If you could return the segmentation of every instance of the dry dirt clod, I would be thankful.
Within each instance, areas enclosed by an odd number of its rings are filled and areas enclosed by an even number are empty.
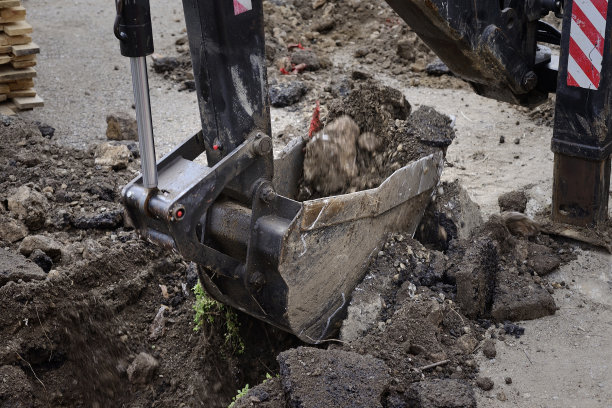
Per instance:
[[[476,408],[476,399],[473,391],[471,387],[462,381],[450,379],[442,379],[440,380],[423,381],[412,384],[409,388],[407,402],[409,407],[422,408]],[[407,406],[398,404],[397,406]]]
[[[493,389],[494,385],[494,383],[492,379],[488,377],[478,377],[476,381],[477,386],[483,390],[484,391],[489,391]]]
[[[108,140],[114,140],[118,141],[123,140],[138,140],[138,133],[137,122],[135,118],[128,114],[123,112],[117,112],[107,116],[106,120],[107,124],[106,136]]]
[[[136,357],[127,369],[128,378],[132,383],[144,385],[150,382],[154,377],[159,365],[158,361],[154,357],[146,353],[142,352],[136,356]]]
[[[513,211],[515,212],[524,213],[527,207],[528,197],[524,191],[513,191],[502,195],[498,198],[498,202],[501,212]]]
[[[0,248],[0,288],[8,282],[15,282],[22,280],[26,282],[34,280],[44,280],[46,276],[45,272],[40,269],[37,265],[21,256]]]
[[[496,357],[497,353],[495,344],[495,340],[489,339],[484,342],[482,350],[484,356],[490,359],[492,359]]]
[[[322,350],[311,348],[300,347],[281,353],[278,357],[280,368],[281,382],[290,407],[311,408],[325,407],[338,408],[350,406],[371,407],[382,407],[381,402],[383,394],[387,388],[390,381],[389,369],[384,362],[371,356],[337,350]]]

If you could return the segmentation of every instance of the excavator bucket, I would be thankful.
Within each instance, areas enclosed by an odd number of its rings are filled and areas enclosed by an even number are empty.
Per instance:
[[[399,231],[414,233],[438,183],[443,166],[442,152],[438,152],[411,163],[395,172],[376,188],[364,191],[306,201],[295,206],[296,213],[287,225],[282,226],[284,233],[277,249],[275,265],[266,270],[265,282],[257,292],[246,292],[241,282],[215,275],[214,271],[201,270],[201,280],[208,291],[218,300],[292,333],[307,343],[317,343],[336,332],[344,316],[353,290],[363,278],[371,256],[378,252],[386,234]],[[303,153],[302,143],[295,143],[287,148],[275,162],[276,178],[276,191],[290,197],[295,194],[302,171]],[[279,227],[271,220],[261,220],[258,230]],[[243,228],[248,233],[248,225]]]
[[[363,277],[371,255],[377,251],[387,232],[398,231],[414,232],[438,182],[443,165],[442,151],[422,158],[396,171],[375,189],[301,202],[293,200],[303,168],[304,142],[300,139],[285,149],[277,160],[273,158],[267,89],[262,0],[183,0],[203,131],[190,138],[152,167],[156,172],[148,184],[143,177],[136,178],[122,191],[128,219],[143,237],[175,251],[199,266],[201,283],[214,298],[291,333],[308,343],[317,343],[333,334],[344,315],[353,290]],[[118,19],[118,38],[131,38],[121,31],[129,19]],[[206,155],[206,164],[197,158]]]
[[[398,231],[414,233],[438,183],[443,166],[443,155],[440,151],[415,161],[396,171],[377,188],[348,194],[300,202],[293,200],[303,168],[303,142],[299,140],[288,146],[274,163],[277,176],[273,180],[274,194],[257,194],[251,203],[240,202],[225,192],[212,201],[207,194],[211,187],[209,175],[224,173],[224,164],[235,162],[230,158],[211,168],[196,162],[192,154],[202,137],[198,133],[159,162],[159,194],[151,196],[143,187],[141,177],[134,180],[124,190],[125,203],[132,223],[144,237],[181,253],[183,257],[199,264],[200,279],[206,289],[214,298],[295,335],[307,343],[317,343],[333,334],[343,318],[353,290],[363,278],[371,256],[378,251],[387,233]],[[141,210],[146,204],[149,209],[148,213]]]

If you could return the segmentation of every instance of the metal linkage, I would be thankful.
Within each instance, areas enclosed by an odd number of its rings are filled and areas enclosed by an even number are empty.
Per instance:
[[[540,78],[556,74],[549,64],[551,58],[551,50],[536,43],[539,41],[557,43],[560,36],[556,29],[539,21],[542,16],[561,6],[559,1],[536,0],[524,1],[424,0],[386,0],[389,4],[411,27],[419,36],[446,64],[454,74],[469,82],[478,94],[502,101],[529,106],[539,104],[547,99],[547,93],[556,91],[554,85]]]

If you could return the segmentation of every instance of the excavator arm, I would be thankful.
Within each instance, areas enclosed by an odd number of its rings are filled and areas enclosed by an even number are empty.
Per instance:
[[[262,0],[183,0],[202,129],[157,163],[155,157],[145,57],[153,52],[153,44],[149,0],[116,0],[115,36],[121,41],[121,53],[131,59],[143,173],[124,188],[123,197],[129,219],[142,236],[177,252],[200,266],[200,280],[213,297],[296,335],[306,342],[317,343],[332,334],[347,305],[347,298],[363,276],[364,266],[385,232],[396,228],[414,232],[438,181],[443,161],[441,154],[432,154],[397,171],[377,188],[359,193],[302,202],[294,201],[292,188],[301,174],[303,149],[300,143],[289,146],[280,160],[273,159],[267,88]],[[601,221],[606,218],[610,168],[609,96],[610,30],[605,23],[608,11],[606,0],[499,0],[387,0],[393,8],[449,67],[455,74],[469,82],[478,94],[508,102],[529,106],[545,101],[549,92],[557,91],[557,113],[553,146],[556,154],[554,215],[563,220],[583,224]],[[595,47],[601,57],[590,66],[592,70],[599,69],[596,81],[592,71],[574,79],[570,44],[574,32],[576,8],[588,3],[600,13],[596,23],[605,22]],[[563,34],[539,19],[550,12],[564,16]],[[554,57],[543,43],[561,45],[561,59]],[[581,173],[571,172],[578,167],[586,179],[581,183]],[[587,71],[589,59],[579,61]],[[205,155],[206,166],[195,159]]]

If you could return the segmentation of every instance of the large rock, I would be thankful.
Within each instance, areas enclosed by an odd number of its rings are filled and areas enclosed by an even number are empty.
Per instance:
[[[413,383],[408,392],[408,406],[412,408],[474,408],[477,406],[474,392],[472,388],[465,383],[458,380],[446,379],[441,380],[431,380]]]
[[[35,264],[27,260],[23,257],[19,255],[0,248],[0,287],[11,281],[16,282],[20,280],[26,281],[39,280],[44,280],[46,276],[45,272]]]
[[[50,257],[56,263],[60,261],[62,256],[62,244],[49,236],[41,235],[30,235],[23,240],[20,245],[19,250],[24,256],[30,256],[36,249],[40,250]]]
[[[141,352],[133,361],[127,369],[128,379],[135,384],[146,384],[152,381],[159,366],[158,361],[153,357],[147,353]]]
[[[108,143],[99,144],[95,149],[95,164],[105,167],[109,167],[116,171],[127,167],[131,154],[127,146],[123,145],[115,145]]]
[[[26,227],[21,221],[10,218],[4,216],[0,216],[0,241],[7,243],[13,243],[23,239],[29,233]]]
[[[8,197],[7,201],[9,210],[22,219],[27,227],[33,231],[41,229],[45,224],[46,215],[49,207],[48,199],[41,193],[26,185],[20,187],[14,194]]]
[[[128,114],[123,112],[119,112],[108,115],[106,119],[107,125],[106,137],[110,140],[138,140],[138,131],[136,119],[132,117]]]
[[[295,408],[316,408],[325,407],[330,408],[339,407],[369,408],[382,407],[383,394],[387,390],[390,380],[389,369],[383,361],[368,355],[361,355],[356,353],[337,350],[324,350],[312,348],[299,347],[282,353],[278,356],[282,386],[290,407]]]
[[[328,195],[342,189],[353,178],[357,176],[358,170],[356,163],[357,148],[356,143],[360,133],[359,128],[355,122],[349,116],[342,116],[329,124],[311,139],[307,145],[304,163],[304,174],[305,180],[321,193]]]

